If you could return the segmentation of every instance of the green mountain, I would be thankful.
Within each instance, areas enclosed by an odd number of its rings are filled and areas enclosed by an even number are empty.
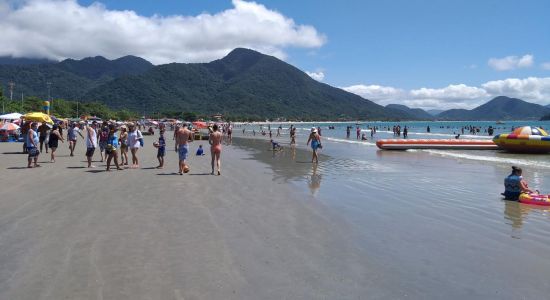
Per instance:
[[[431,120],[435,117],[434,116],[427,112],[421,109],[417,108],[410,108],[404,105],[396,104],[388,104],[390,105],[386,105],[386,108],[400,111],[406,113],[409,117],[409,119],[424,120]]]
[[[437,115],[438,120],[537,120],[546,114],[550,114],[550,108],[524,101],[519,99],[502,96],[499,96],[480,106],[472,110],[458,109],[453,109],[445,111]]]
[[[430,115],[435,116],[439,114],[445,110],[435,109],[432,109],[425,111],[428,112]]]
[[[152,68],[152,64],[145,60],[131,56],[128,56],[111,61],[102,57],[88,58],[77,60],[68,59],[61,62],[44,62],[44,60],[20,59],[4,58],[4,64],[0,63],[0,84],[6,91],[9,82],[15,82],[14,97],[20,97],[22,93],[26,96],[34,96],[46,99],[48,94],[48,81],[52,98],[61,98],[75,100],[80,100],[85,93],[94,88],[121,76],[140,74]]]
[[[359,96],[314,80],[300,70],[274,57],[262,54],[251,50],[238,48],[222,59],[202,64],[188,64],[176,63],[157,66],[142,74],[138,75],[121,77],[90,90],[82,99],[97,100],[115,108],[124,108],[147,112],[172,110],[197,112],[203,114],[221,113],[226,115],[241,116],[256,119],[275,118],[279,117],[291,119],[402,119],[407,116],[402,112],[387,109]]]

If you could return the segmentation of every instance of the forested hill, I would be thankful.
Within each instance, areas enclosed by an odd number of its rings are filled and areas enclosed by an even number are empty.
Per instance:
[[[312,119],[318,120],[325,119],[397,119],[403,116],[402,112],[387,109],[359,96],[314,80],[300,70],[276,58],[251,50],[238,48],[222,59],[202,64],[188,64],[176,63],[157,66],[142,75],[121,77],[89,91],[84,98],[90,100],[98,100],[116,108],[124,107],[129,109],[150,111],[177,110],[199,112],[205,114],[222,113],[226,115],[246,116],[255,119],[282,118],[307,120]]]

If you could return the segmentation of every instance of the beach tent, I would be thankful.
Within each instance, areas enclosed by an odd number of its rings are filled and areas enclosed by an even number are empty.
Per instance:
[[[0,119],[5,120],[14,120],[21,119],[19,118],[23,115],[19,113],[9,113],[11,114],[0,115]]]
[[[23,117],[26,121],[45,122],[51,124],[53,124],[53,122],[49,115],[39,112],[31,112],[33,113],[28,113],[23,116]]]

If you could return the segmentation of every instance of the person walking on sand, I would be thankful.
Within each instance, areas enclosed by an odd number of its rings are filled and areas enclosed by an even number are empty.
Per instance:
[[[318,163],[318,157],[317,150],[322,147],[321,146],[321,137],[318,133],[316,128],[314,127],[313,127],[309,136],[308,140],[306,144],[309,145],[311,141],[311,147],[313,152],[312,155],[312,163]]]
[[[30,128],[27,133],[26,137],[26,141],[28,156],[28,168],[40,167],[41,166],[37,164],[38,157],[40,153],[38,149],[39,141],[39,137],[37,132],[38,128],[38,127],[37,123],[32,123]],[[33,166],[31,163],[34,162]]]
[[[176,140],[177,139],[177,135],[180,128],[180,125],[178,124],[176,124],[175,129],[173,135],[173,140]],[[178,150],[178,144],[179,143],[175,142],[175,152],[179,151]]]
[[[103,123],[100,129],[99,136],[99,144],[98,142],[100,152],[101,160],[102,163],[107,157],[106,152],[104,157],[104,153],[107,145],[107,141],[109,136],[109,131],[108,127],[106,123]]]
[[[114,162],[117,169],[118,170],[123,170],[119,165],[118,160],[118,156],[117,149],[119,142],[116,132],[117,131],[114,124],[110,124],[108,127],[109,132],[107,140],[107,145],[105,146],[106,164],[106,171],[110,171],[110,164],[114,157]]]
[[[77,141],[77,134],[81,136],[81,138],[84,138],[80,131],[78,127],[75,123],[72,123],[67,131],[67,139],[69,143],[70,155],[71,157],[74,156],[74,151],[76,147]]]
[[[163,169],[164,165],[164,157],[166,153],[166,143],[164,135],[165,131],[162,128],[159,132],[157,158],[159,162],[159,166],[155,167],[158,169]]]
[[[121,161],[121,165],[128,165],[128,146],[127,142],[128,134],[126,126],[122,126],[121,128],[121,132],[119,137],[120,151]]]
[[[65,142],[60,132],[59,131],[59,126],[57,125],[53,125],[53,127],[49,135],[49,138],[48,145],[51,151],[51,162],[55,164],[55,152],[58,147],[58,141],[61,140],[61,142]]]
[[[140,131],[136,128],[135,124],[131,124],[129,127],[129,131],[127,140],[128,146],[129,146],[132,158],[132,164],[131,168],[139,168],[139,161],[137,155],[138,151],[141,146],[141,141],[140,141],[143,137]]]
[[[214,175],[215,167],[215,163],[217,166],[217,175],[221,175],[221,160],[222,144],[221,146],[223,136],[222,135],[219,131],[218,125],[214,125],[212,134],[210,132],[209,139],[209,143],[211,146],[211,164],[212,170],[211,175]]]
[[[189,167],[185,161],[187,159],[189,148],[188,142],[193,140],[193,136],[191,131],[187,128],[187,124],[185,122],[180,129],[176,133],[176,143],[178,146],[179,166],[179,170],[178,174],[182,175],[185,173],[189,172]]]
[[[39,134],[39,138],[40,150],[42,153],[44,144],[45,144],[46,152],[47,154],[48,152],[48,144],[47,142],[48,132],[50,129],[50,128],[45,121],[41,126],[38,127]]]
[[[97,128],[97,122],[93,120],[92,124],[86,127],[87,136],[86,141],[86,145],[87,149],[86,154],[88,166],[88,168],[94,168],[96,167],[92,165],[92,160],[95,150],[98,146],[97,135],[96,126]]]

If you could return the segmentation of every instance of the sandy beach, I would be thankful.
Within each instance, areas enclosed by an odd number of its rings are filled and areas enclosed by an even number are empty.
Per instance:
[[[397,152],[379,151],[369,143],[342,142],[325,140],[319,166],[312,165],[303,136],[299,136],[297,148],[283,144],[284,151],[270,152],[268,137],[235,138],[233,144],[224,146],[221,176],[210,176],[210,156],[190,157],[190,174],[177,175],[177,157],[168,131],[166,169],[157,170],[156,151],[151,145],[156,137],[145,137],[145,148],[140,151],[141,169],[105,172],[103,163],[96,162],[97,168],[86,169],[83,141],[79,140],[76,157],[68,157],[67,144],[61,144],[56,163],[50,164],[45,152],[40,156],[41,168],[28,169],[19,143],[0,143],[0,166],[3,176],[0,204],[0,299],[389,299],[542,299],[550,290],[547,280],[550,268],[547,211],[501,200],[502,178],[510,171],[507,165],[441,156],[426,152]],[[545,169],[530,169],[525,178],[546,191],[550,183],[545,176]],[[208,143],[195,141],[190,148],[193,154],[200,143],[207,149]],[[286,135],[276,139],[287,144]]]
[[[151,145],[152,137],[146,137],[146,147],[140,151],[142,169],[106,172],[100,162],[95,169],[85,169],[83,141],[79,140],[76,157],[68,157],[67,144],[61,144],[56,164],[49,164],[45,153],[40,155],[41,168],[26,169],[26,154],[6,154],[20,151],[21,143],[1,144],[2,196],[0,203],[0,299],[316,299],[357,298],[367,290],[367,268],[344,223],[325,211],[325,207],[291,186],[275,182],[267,168],[236,147],[226,146],[223,155],[222,176],[210,176],[210,156],[190,158],[191,173],[182,176],[176,175],[177,159],[175,152],[168,150],[166,170],[156,170],[156,152]],[[173,149],[173,142],[169,139],[167,150]],[[193,142],[193,152],[200,142]]]

